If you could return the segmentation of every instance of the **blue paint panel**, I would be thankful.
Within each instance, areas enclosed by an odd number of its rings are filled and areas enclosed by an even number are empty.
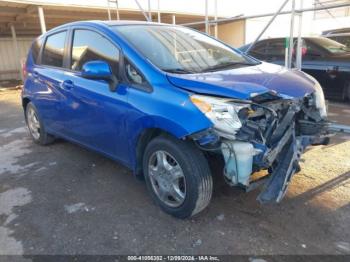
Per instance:
[[[180,75],[168,75],[169,81],[175,85],[195,92],[241,99],[249,99],[251,94],[255,93],[260,94],[270,90],[274,90],[282,96],[301,97],[313,92],[314,83],[301,72],[289,70],[279,66],[267,63],[263,63],[259,65],[249,67],[245,67],[216,72],[198,74]]]

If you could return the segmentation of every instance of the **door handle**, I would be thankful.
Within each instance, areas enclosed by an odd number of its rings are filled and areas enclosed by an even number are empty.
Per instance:
[[[74,88],[74,84],[73,81],[69,80],[66,80],[62,82],[62,87],[67,90],[69,90],[73,88]]]

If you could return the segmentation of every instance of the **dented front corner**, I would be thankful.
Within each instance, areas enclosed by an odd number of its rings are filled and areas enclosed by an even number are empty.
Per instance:
[[[262,190],[257,199],[261,203],[277,203],[282,200],[287,190],[290,181],[294,174],[300,170],[299,161],[302,154],[308,145],[319,144],[324,144],[329,141],[328,122],[319,116],[308,97],[301,99],[278,99],[257,103],[253,103],[241,109],[245,112],[238,112],[239,118],[242,124],[240,129],[232,131],[231,137],[224,135],[214,128],[195,134],[192,138],[200,145],[201,149],[213,151],[223,156],[224,161],[223,174],[226,181],[232,186],[239,186],[249,191],[262,184]],[[252,174],[262,170],[267,170],[267,175],[256,180],[252,180]]]

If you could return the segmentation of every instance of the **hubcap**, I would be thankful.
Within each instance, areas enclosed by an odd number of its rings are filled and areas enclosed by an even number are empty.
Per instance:
[[[154,191],[160,200],[165,204],[171,207],[177,207],[181,205],[184,201],[186,196],[186,183],[184,174],[181,167],[172,155],[164,151],[157,151],[152,154],[149,161],[148,171],[151,184]]]
[[[35,139],[39,139],[40,137],[40,124],[38,120],[38,118],[33,108],[29,107],[27,111],[27,121],[29,129],[32,135]]]

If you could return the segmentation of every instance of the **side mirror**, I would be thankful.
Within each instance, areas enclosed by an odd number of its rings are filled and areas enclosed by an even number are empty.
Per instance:
[[[101,80],[105,80],[109,82],[109,86],[111,91],[115,91],[118,83],[117,79],[113,73],[112,72],[108,63],[104,61],[96,60],[92,61],[90,61],[83,64],[82,69],[82,77],[89,79]]]

